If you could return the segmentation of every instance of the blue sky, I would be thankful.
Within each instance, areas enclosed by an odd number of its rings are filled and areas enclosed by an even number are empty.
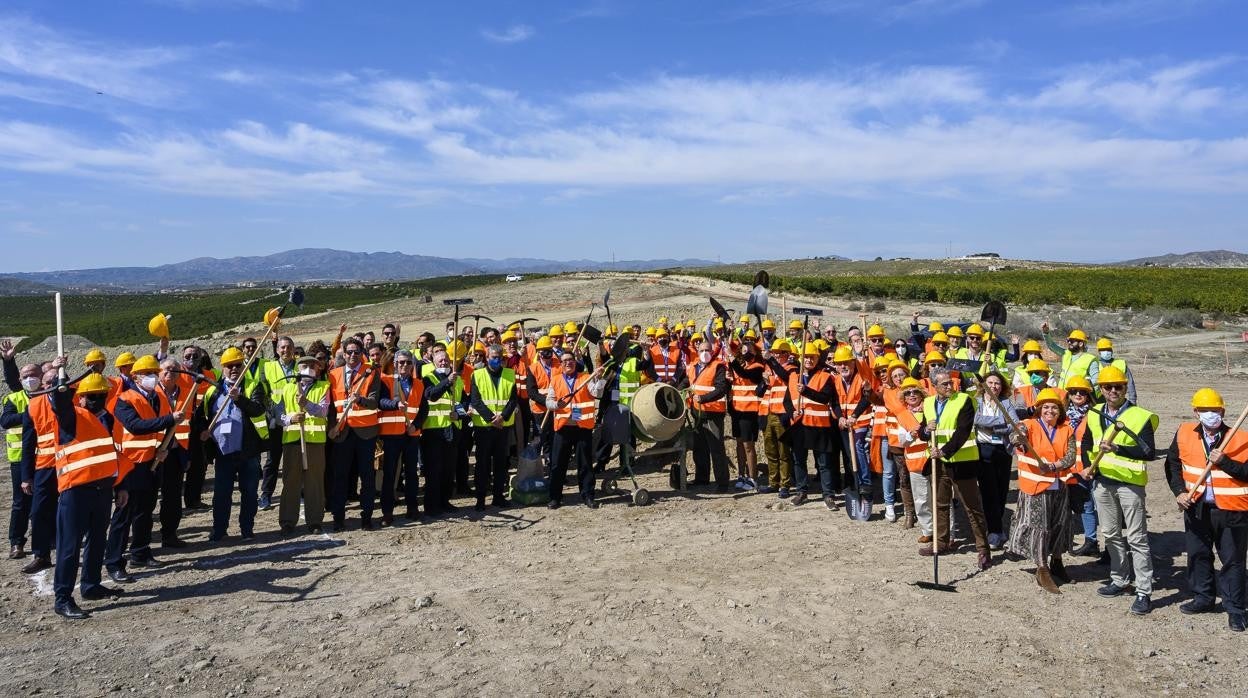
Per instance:
[[[835,254],[863,258],[991,251],[1026,258],[1102,261],[1175,251],[1248,247],[1248,63],[1244,40],[1248,8],[1231,0],[1091,0],[1060,3],[995,0],[743,0],[515,2],[336,2],[329,0],[119,0],[105,3],[8,0],[0,10],[0,235],[6,251],[2,272],[156,263],[319,246],[454,256],[596,258],[700,257],[730,261]]]

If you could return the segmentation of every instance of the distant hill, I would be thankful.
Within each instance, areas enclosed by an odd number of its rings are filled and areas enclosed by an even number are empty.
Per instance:
[[[609,270],[640,271],[666,268],[711,266],[714,262],[695,259],[629,260],[610,262],[587,260],[562,261],[539,259],[457,259],[390,252],[355,252],[318,248],[304,248],[262,256],[235,257],[223,259],[203,257],[182,262],[151,267],[119,267],[41,272],[16,273],[0,278],[0,283],[15,283],[13,293],[43,292],[35,290],[19,291],[17,284],[47,284],[63,289],[107,291],[128,291],[188,288],[265,282],[368,281],[408,280],[444,276],[499,273],[555,273],[586,270]]]
[[[1185,267],[1230,268],[1243,268],[1248,267],[1248,254],[1225,250],[1212,250],[1174,254],[1169,254],[1123,261],[1117,264],[1124,266]]]
[[[0,296],[32,295],[50,293],[54,292],[56,289],[46,285],[32,281],[11,276],[0,276]]]

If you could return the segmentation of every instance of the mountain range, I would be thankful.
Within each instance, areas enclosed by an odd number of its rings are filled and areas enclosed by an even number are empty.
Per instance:
[[[45,293],[51,285],[61,289],[116,291],[134,291],[229,285],[251,282],[274,282],[291,283],[406,280],[457,275],[528,273],[553,273],[602,270],[641,271],[670,268],[712,266],[715,262],[698,259],[623,260],[611,262],[584,259],[564,261],[532,258],[481,259],[457,259],[392,252],[357,252],[307,247],[268,255],[224,258],[201,257],[181,262],[150,267],[124,267],[15,273],[0,277],[0,294]]]
[[[1184,267],[1235,268],[1248,267],[1248,254],[1225,250],[1211,250],[1198,252],[1176,253],[1130,260],[1118,263],[1123,266]]]

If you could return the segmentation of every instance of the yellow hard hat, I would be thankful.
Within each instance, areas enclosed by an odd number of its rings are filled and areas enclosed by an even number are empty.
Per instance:
[[[450,343],[450,344],[447,348],[448,357],[453,361],[458,361],[463,359],[467,353],[467,346],[462,340],[456,339]]]
[[[274,325],[280,319],[280,308],[274,307],[265,312],[263,319],[266,325]]]
[[[145,355],[134,361],[132,368],[132,372],[136,374],[155,373],[160,371],[160,365],[158,360],[152,355]]]
[[[1083,330],[1079,329],[1073,329],[1067,337],[1067,341],[1074,340],[1086,342],[1088,338],[1086,334]]]
[[[803,348],[801,355],[804,357],[818,357],[822,352],[812,343],[807,343]]]
[[[548,336],[543,336],[537,339],[536,346],[537,350],[548,350],[553,349],[553,344],[551,340]]]
[[[694,320],[690,319],[685,322],[685,327],[688,328],[693,329],[691,328],[696,328],[697,324]]]
[[[854,361],[854,356],[852,348],[846,344],[841,344],[836,349],[833,356],[833,363],[845,363]]]
[[[105,393],[109,392],[111,388],[111,384],[103,375],[96,373],[91,373],[78,382],[75,393],[77,395],[96,393]]]
[[[802,329],[803,325],[802,321],[798,320],[791,320],[788,326],[789,329]]]
[[[1198,410],[1202,409],[1206,410],[1213,409],[1225,409],[1225,404],[1223,398],[1217,391],[1211,388],[1201,388],[1194,393],[1191,402],[1191,406]]]
[[[230,365],[243,363],[245,358],[241,350],[236,347],[231,346],[224,351],[221,356],[220,362],[223,367]]]
[[[120,368],[125,366],[134,365],[136,357],[131,352],[122,352],[117,358],[114,363],[114,367]]]
[[[573,321],[567,321],[563,326],[563,330],[565,334],[571,334],[577,332],[579,328],[577,323]]]
[[[902,393],[913,391],[918,391],[921,393],[925,393],[922,383],[914,377],[907,377],[902,382],[900,387]]]
[[[927,353],[924,359],[924,364],[929,364],[937,362],[941,363],[945,363],[946,359],[943,353],[939,351],[932,351]]]
[[[98,348],[93,348],[85,355],[84,364],[88,365],[95,362],[106,362],[106,355]]]
[[[792,353],[793,349],[792,345],[785,339],[777,339],[772,343],[770,351],[777,352]]]
[[[958,337],[960,338],[964,336],[962,329],[958,326],[954,325],[947,330],[946,334],[950,337]]]
[[[1021,349],[1021,352],[1026,353],[1042,353],[1042,347],[1038,340],[1030,339],[1025,341]]]
[[[655,338],[662,337],[669,337],[669,331],[664,327],[660,327],[655,330]]]
[[[472,351],[475,353],[485,353],[486,349],[485,345],[480,341],[475,341],[472,347]]]
[[[605,333],[608,336],[617,336],[619,331],[618,327],[614,324],[608,324]]]
[[[720,317],[714,320],[712,327],[717,330],[724,328],[724,322]]]
[[[767,330],[775,330],[776,326],[775,322],[769,318],[764,318],[761,324],[762,329]]]
[[[656,327],[649,327],[645,330],[644,334],[649,337],[655,337],[657,333]]]
[[[691,336],[690,341],[695,343],[703,340],[704,339],[703,335],[699,331]],[[661,336],[667,336],[666,332],[660,332]]]
[[[891,363],[891,359],[886,356],[880,356],[875,359],[873,363],[873,369],[876,370],[883,368],[888,369]]]
[[[662,316],[657,319],[657,324],[666,324],[670,321],[669,320],[667,316]]]
[[[563,337],[564,333],[563,326],[558,324],[551,327],[547,335],[552,338],[557,337]]]
[[[168,325],[168,317],[162,313],[158,313],[149,320],[148,327],[149,334],[155,337],[163,339],[169,339],[170,335]]]
[[[981,337],[985,335],[984,329],[978,323],[974,323],[967,328],[965,332],[966,336],[975,336],[977,335]]]
[[[941,331],[937,331],[932,335],[931,340],[932,343],[941,343],[948,344],[949,342],[948,336],[945,332]]]
[[[508,330],[501,335],[500,342],[504,343],[511,341],[518,341],[518,337],[516,333],[510,330]]]
[[[1099,385],[1114,384],[1127,384],[1127,379],[1125,373],[1115,366],[1111,365],[1103,368],[1099,371],[1098,378]]]
[[[821,351],[825,351],[829,349],[830,345],[826,341],[821,338],[816,338],[812,343]]]
[[[1066,382],[1064,387],[1067,391],[1078,390],[1082,390],[1091,393],[1092,391],[1092,386],[1085,376],[1076,375],[1070,377]]]
[[[748,329],[743,336],[746,339],[753,340],[758,339],[754,329]]]
[[[738,320],[739,324],[748,326],[752,322],[748,315],[743,315]]]
[[[886,333],[882,326],[878,324],[873,324],[868,329],[866,335],[868,338],[879,337],[884,337]]]
[[[1038,407],[1042,404],[1048,402],[1054,403],[1060,407],[1064,406],[1064,401],[1061,395],[1053,388],[1045,388],[1039,392],[1035,400],[1034,406]]]
[[[1112,351],[1114,347],[1112,341],[1108,338],[1102,337],[1097,340],[1096,347],[1098,351],[1103,351],[1107,350]]]
[[[939,322],[933,321],[928,325],[928,331],[933,332],[939,332],[944,330],[944,326]]]
[[[905,370],[909,370],[907,365],[902,361],[894,357],[889,360],[888,368],[890,373],[894,370],[898,368]]]
[[[521,323],[516,322],[509,325],[506,330],[519,334],[522,330]]]
[[[1025,368],[1026,372],[1031,373],[1035,372],[1050,373],[1051,371],[1050,367],[1047,362],[1041,359],[1033,359],[1028,362]]]
[[[991,332],[985,332],[982,338],[984,342],[988,342],[996,339],[996,335]]]

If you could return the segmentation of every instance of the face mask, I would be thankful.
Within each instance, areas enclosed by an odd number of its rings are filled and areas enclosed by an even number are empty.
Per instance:
[[[1039,386],[1045,383],[1045,377],[1038,373],[1034,373],[1030,375],[1030,381],[1033,386]]]
[[[488,369],[495,371],[500,369],[502,365],[502,360],[498,358],[491,358],[487,360]]]
[[[669,339],[665,337],[665,338],[660,339],[658,340],[658,344],[663,347],[666,347],[669,343]]]
[[[1040,358],[1040,356],[1036,354],[1032,353],[1027,353],[1029,354],[1024,354],[1023,359],[1024,363]]]
[[[21,383],[25,391],[30,392],[37,390],[41,385],[41,379],[38,377],[21,378]]]
[[[709,363],[712,358],[712,353],[709,351],[703,351],[699,353],[699,358],[702,363]]]
[[[85,398],[86,410],[93,412],[98,412],[104,409],[107,396],[96,395],[92,395]]]
[[[1112,361],[1113,357],[1113,352],[1108,350],[1103,351],[1099,351],[1099,355],[1102,361],[1108,362]]]
[[[436,373],[441,376],[448,376],[451,372],[451,367],[437,367],[435,370]]]
[[[907,350],[906,346],[902,345],[897,347],[896,345],[895,350],[898,355],[903,357],[907,354]]]
[[[157,376],[153,374],[146,374],[139,377],[138,385],[145,391],[151,391],[155,389],[157,382]]]
[[[315,377],[316,369],[309,367],[304,367],[299,370],[299,376],[311,378]]]
[[[485,367],[485,363],[480,361],[478,361],[473,364],[474,369],[480,369]]]
[[[1211,411],[1199,412],[1199,420],[1208,429],[1215,429],[1220,428],[1223,422],[1223,418],[1220,413]]]

